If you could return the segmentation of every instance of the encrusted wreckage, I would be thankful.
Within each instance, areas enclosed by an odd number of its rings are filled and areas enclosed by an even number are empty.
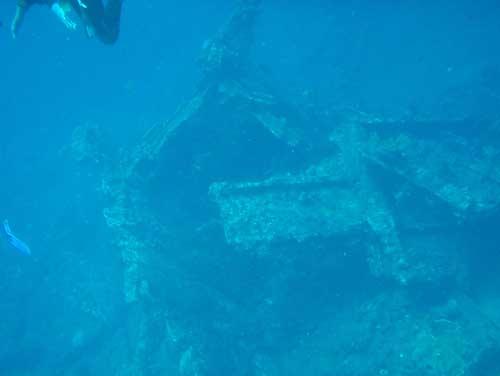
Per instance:
[[[491,172],[496,168],[496,158],[477,159],[475,152],[460,139],[443,142],[439,136],[434,139],[422,139],[406,133],[405,129],[415,127],[420,129],[435,125],[430,121],[397,123],[358,119],[356,123],[351,120],[345,125],[338,124],[330,138],[340,152],[315,164],[298,174],[282,174],[260,181],[229,183],[225,182],[212,184],[210,192],[220,209],[227,241],[237,247],[248,249],[270,248],[280,242],[293,240],[299,243],[314,239],[313,244],[342,233],[353,232],[358,237],[368,233],[375,235],[379,245],[367,245],[367,259],[374,275],[392,278],[405,285],[409,283],[440,283],[465,277],[464,262],[464,240],[459,234],[466,221],[495,210],[499,203],[499,186]],[[445,178],[442,173],[446,168],[449,172]],[[457,122],[448,122],[449,127]],[[394,132],[396,126],[401,130]]]
[[[471,300],[462,296],[455,296],[433,307],[422,310],[402,291],[380,295],[366,301],[354,308],[350,307],[322,323],[313,333],[309,333],[284,356],[282,370],[285,375],[323,374],[348,375],[377,374],[382,375],[478,375],[498,373],[499,367],[496,361],[499,351],[498,344],[499,328],[480,312]],[[316,354],[312,359],[310,354]]]
[[[355,251],[370,277],[395,288],[394,294],[385,292],[351,313],[360,317],[344,335],[357,338],[359,343],[341,340],[333,347],[353,361],[333,367],[342,375],[364,374],[376,367],[379,374],[417,375],[429,368],[432,374],[459,374],[481,366],[491,354],[500,354],[500,336],[485,316],[477,313],[471,301],[458,302],[451,313],[432,311],[405,316],[400,306],[409,307],[415,289],[453,291],[467,283],[469,246],[467,229],[488,216],[496,216],[500,203],[499,137],[496,127],[485,124],[488,141],[455,133],[466,120],[437,121],[433,119],[383,120],[363,114],[349,114],[336,124],[324,124],[273,94],[255,79],[249,57],[261,1],[249,0],[242,2],[219,34],[205,45],[200,63],[205,76],[194,96],[180,107],[170,121],[153,126],[129,155],[122,161],[120,173],[106,178],[103,187],[112,199],[104,214],[120,249],[124,266],[124,300],[135,308],[135,347],[129,374],[139,375],[158,347],[178,354],[180,375],[215,374],[216,350],[209,356],[209,335],[195,337],[207,327],[198,327],[186,318],[197,313],[192,301],[203,299],[226,324],[209,330],[225,338],[232,351],[250,352],[256,349],[238,347],[229,333],[229,317],[256,316],[274,326],[277,322],[262,316],[265,309],[273,311],[273,294],[251,312],[245,304],[238,305],[222,285],[196,288],[184,282],[191,269],[184,264],[208,255],[232,261],[254,259],[274,264],[321,252],[343,255]],[[355,346],[360,346],[359,356],[369,357],[355,324],[369,331],[385,331],[406,345],[399,353],[389,353],[390,364],[371,364],[361,374],[356,367]],[[465,344],[471,315],[486,332]],[[393,332],[391,319],[374,320],[387,309],[398,311],[398,328]],[[147,334],[159,326],[166,333],[162,345],[152,343]],[[277,286],[285,286],[293,271],[270,277]],[[151,304],[159,299],[173,303],[168,312]],[[430,349],[438,346],[451,364],[444,364]],[[285,364],[273,365],[274,374],[291,374]],[[392,345],[379,338],[374,353]],[[175,356],[155,355],[175,362]],[[261,295],[248,291],[248,300]],[[325,341],[317,335],[307,341]],[[180,290],[185,300],[174,296]],[[289,362],[302,357],[295,353]],[[260,367],[255,359],[253,373]],[[370,315],[359,313],[368,307]],[[306,345],[296,351],[309,351]],[[264,331],[273,329],[262,323]],[[324,356],[336,357],[325,350]],[[341,256],[336,268],[342,268]]]
[[[130,278],[125,278],[128,284],[125,293],[128,301],[136,300],[140,283],[134,275],[144,253],[140,251],[132,251],[128,244],[135,244],[140,249],[141,240],[137,242],[131,240],[143,232],[138,229],[141,225],[148,228],[148,234],[153,238],[161,237],[161,228],[167,225],[177,227],[187,226],[191,228],[203,225],[216,215],[207,193],[210,184],[220,181],[237,181],[269,175],[276,169],[294,168],[299,163],[305,163],[316,139],[321,136],[318,129],[305,129],[301,126],[306,120],[303,114],[243,76],[221,76],[218,71],[244,71],[248,63],[246,51],[251,43],[255,18],[259,9],[259,1],[243,1],[228,24],[216,38],[205,46],[203,61],[206,72],[205,79],[191,99],[181,106],[170,121],[156,125],[148,131],[135,149],[123,162],[120,174],[105,182],[106,189],[115,201],[104,213],[109,224],[123,239],[125,264],[130,265]]]

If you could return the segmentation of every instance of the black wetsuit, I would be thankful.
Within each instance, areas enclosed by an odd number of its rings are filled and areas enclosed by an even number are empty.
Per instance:
[[[94,31],[96,36],[104,43],[109,44],[115,43],[119,36],[121,12],[123,0],[108,0],[105,6],[102,0],[82,0],[86,7],[85,9],[79,6],[77,0],[71,0],[71,5],[76,11],[87,25]]]

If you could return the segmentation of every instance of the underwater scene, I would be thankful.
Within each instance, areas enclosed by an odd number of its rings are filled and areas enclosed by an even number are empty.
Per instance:
[[[3,0],[0,6],[0,376],[500,376],[500,3],[496,0],[377,1],[293,0]]]

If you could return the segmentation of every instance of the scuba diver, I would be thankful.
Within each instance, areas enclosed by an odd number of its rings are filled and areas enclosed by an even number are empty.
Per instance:
[[[72,11],[79,17],[83,24],[88,38],[96,37],[102,42],[106,44],[112,44],[116,42],[119,36],[121,12],[122,6],[124,0],[108,0],[105,6],[101,0],[17,0],[16,12],[11,24],[11,35],[16,38],[23,21],[26,13],[33,4],[48,5],[56,15],[68,29],[75,30],[77,25],[69,15]]]

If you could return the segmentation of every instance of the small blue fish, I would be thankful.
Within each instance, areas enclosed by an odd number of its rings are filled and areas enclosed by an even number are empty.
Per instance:
[[[31,255],[31,251],[28,245],[13,234],[10,228],[9,224],[7,220],[3,220],[3,228],[7,238],[7,240],[12,247],[13,247],[19,252],[26,255]]]

